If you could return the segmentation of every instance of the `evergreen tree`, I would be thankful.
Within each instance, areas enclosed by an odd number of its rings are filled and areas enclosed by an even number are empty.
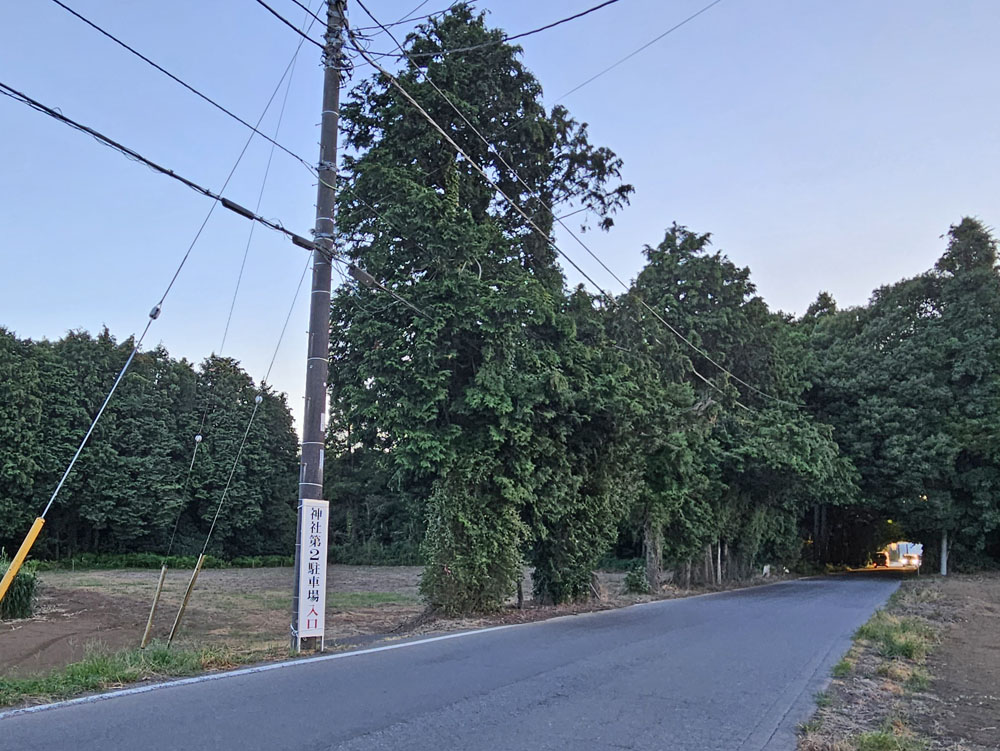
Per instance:
[[[567,452],[568,436],[589,417],[578,412],[588,403],[575,372],[597,362],[575,338],[575,327],[552,246],[501,200],[468,162],[457,159],[452,149],[380,75],[360,85],[342,109],[349,148],[337,219],[347,252],[379,280],[417,303],[431,318],[417,317],[376,291],[345,284],[334,299],[331,383],[337,436],[349,434],[358,446],[390,455],[404,487],[430,487],[430,494],[415,497],[427,519],[425,593],[433,605],[453,611],[494,609],[514,590],[526,551],[545,574],[542,595],[556,601],[581,594],[582,571],[609,534],[598,532],[589,543],[563,534],[565,523],[556,517],[585,494],[615,516],[601,483],[583,484],[573,469],[582,459]],[[470,157],[484,166],[506,193],[525,207],[545,234],[551,230],[551,216],[543,206],[575,201],[594,210],[605,225],[631,189],[624,185],[610,189],[621,164],[612,153],[590,146],[584,129],[560,107],[548,113],[540,103],[540,86],[518,59],[518,48],[499,43],[470,53],[439,53],[502,38],[465,4],[458,4],[447,14],[430,20],[406,41],[414,57],[398,78],[445,129],[457,134]],[[423,77],[428,74],[497,149],[488,149]]]

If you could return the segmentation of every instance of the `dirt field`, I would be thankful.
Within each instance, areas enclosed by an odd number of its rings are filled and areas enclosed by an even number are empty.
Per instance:
[[[939,584],[942,597],[936,602],[941,616],[947,623],[940,646],[928,657],[927,668],[932,677],[931,693],[937,701],[928,703],[914,719],[919,729],[948,749],[975,751],[1000,748],[1000,575],[956,577]]]
[[[41,589],[35,618],[0,623],[0,675],[25,676],[47,672],[81,659],[89,649],[115,650],[138,647],[158,577],[159,570],[86,570],[40,572]],[[600,575],[607,596],[602,602],[552,608],[511,609],[491,618],[448,620],[428,619],[418,593],[420,567],[372,567],[331,565],[328,570],[327,617],[327,647],[365,643],[379,637],[467,628],[501,622],[519,622],[562,614],[629,604],[649,597],[621,594],[623,574],[609,573]],[[228,646],[244,650],[282,650],[288,641],[293,575],[292,568],[202,570],[175,645],[182,647]],[[165,641],[181,601],[191,572],[171,569],[154,623],[154,638]],[[527,572],[523,588],[530,601],[531,581]]]
[[[158,576],[159,570],[123,570],[119,571],[51,571],[40,573],[41,589],[35,618],[0,623],[0,674],[27,675],[61,667],[82,657],[89,648],[121,649],[139,646]],[[287,643],[293,578],[292,568],[202,570],[176,645],[225,645],[251,649],[278,647]],[[332,566],[328,570],[327,643],[358,641],[366,636],[389,633],[415,619],[423,610],[417,590],[421,568]],[[164,594],[154,622],[154,638],[166,639],[190,577],[190,571],[170,570],[166,579]]]
[[[867,641],[858,641],[836,670],[829,690],[819,700],[820,708],[800,739],[800,751],[854,751],[858,749],[993,751],[1000,749],[1000,574],[939,577],[923,577],[905,582],[887,610],[891,617],[907,622],[914,632],[925,635],[930,654],[912,659],[887,655],[885,649]]]

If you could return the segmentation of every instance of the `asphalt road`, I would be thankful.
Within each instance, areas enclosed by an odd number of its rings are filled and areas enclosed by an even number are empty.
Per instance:
[[[669,601],[401,645],[248,672],[22,714],[0,714],[0,749],[60,751],[226,749],[270,751],[297,750],[516,751],[620,749],[671,751],[794,749],[796,727],[811,714],[814,694],[825,686],[830,668],[849,647],[851,633],[899,586],[895,579],[839,577],[796,581],[709,596]]]

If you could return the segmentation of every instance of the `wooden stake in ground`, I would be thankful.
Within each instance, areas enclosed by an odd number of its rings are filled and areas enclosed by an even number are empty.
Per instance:
[[[145,649],[150,639],[152,626],[154,618],[158,605],[165,579],[167,568],[166,562],[162,566],[157,586],[154,595],[151,608],[143,636],[140,645],[140,649]]]
[[[204,553],[200,554],[193,572],[183,600],[169,635],[167,644],[168,648],[172,643],[175,637],[192,593],[205,557]]]

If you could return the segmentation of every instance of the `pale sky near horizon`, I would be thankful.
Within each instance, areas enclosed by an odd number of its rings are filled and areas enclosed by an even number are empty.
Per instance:
[[[865,303],[874,288],[927,270],[944,249],[943,234],[964,215],[978,216],[989,226],[1000,220],[999,4],[990,0],[839,0],[725,0],[561,103],[589,127],[591,140],[624,158],[623,177],[637,192],[611,232],[586,235],[591,248],[626,281],[641,269],[643,245],[656,244],[672,221],[712,235],[716,247],[750,270],[759,292],[772,308],[800,315],[821,290],[830,291],[842,307]],[[29,338],[58,338],[70,329],[108,327],[121,340],[141,328],[209,207],[209,200],[122,157],[84,135],[0,96],[0,325]],[[0,80],[213,189],[219,189],[247,137],[246,130],[46,0],[0,4]],[[65,0],[68,4],[252,123],[256,120],[297,45],[298,37],[251,0],[174,0],[164,3],[117,0]],[[708,0],[621,0],[612,6],[522,41],[525,64],[543,82],[546,104],[707,4]],[[250,223],[221,209],[213,217],[145,342],[197,362],[219,347]],[[271,231],[256,229],[224,354],[238,358],[256,380],[264,374],[306,259],[304,252]],[[322,74],[316,47],[306,44],[297,59],[279,141],[310,161],[316,160]],[[259,213],[305,235],[313,224],[314,180],[298,162],[276,151]],[[597,0],[480,0],[492,24],[516,34],[597,5]],[[299,416],[303,389],[307,295],[301,294],[271,379]],[[256,138],[225,194],[246,206],[254,207],[270,147]],[[622,291],[580,248],[560,237],[560,246],[609,292]],[[383,21],[397,20],[416,5],[416,0],[371,0],[365,4]],[[288,0],[268,1],[299,25],[305,14]],[[347,0],[353,26],[371,25],[359,7]],[[274,106],[260,128],[270,134],[278,111]],[[371,48],[388,52],[392,45],[381,35]],[[422,12],[441,9],[448,0],[431,0]],[[582,281],[568,268],[568,283]]]

